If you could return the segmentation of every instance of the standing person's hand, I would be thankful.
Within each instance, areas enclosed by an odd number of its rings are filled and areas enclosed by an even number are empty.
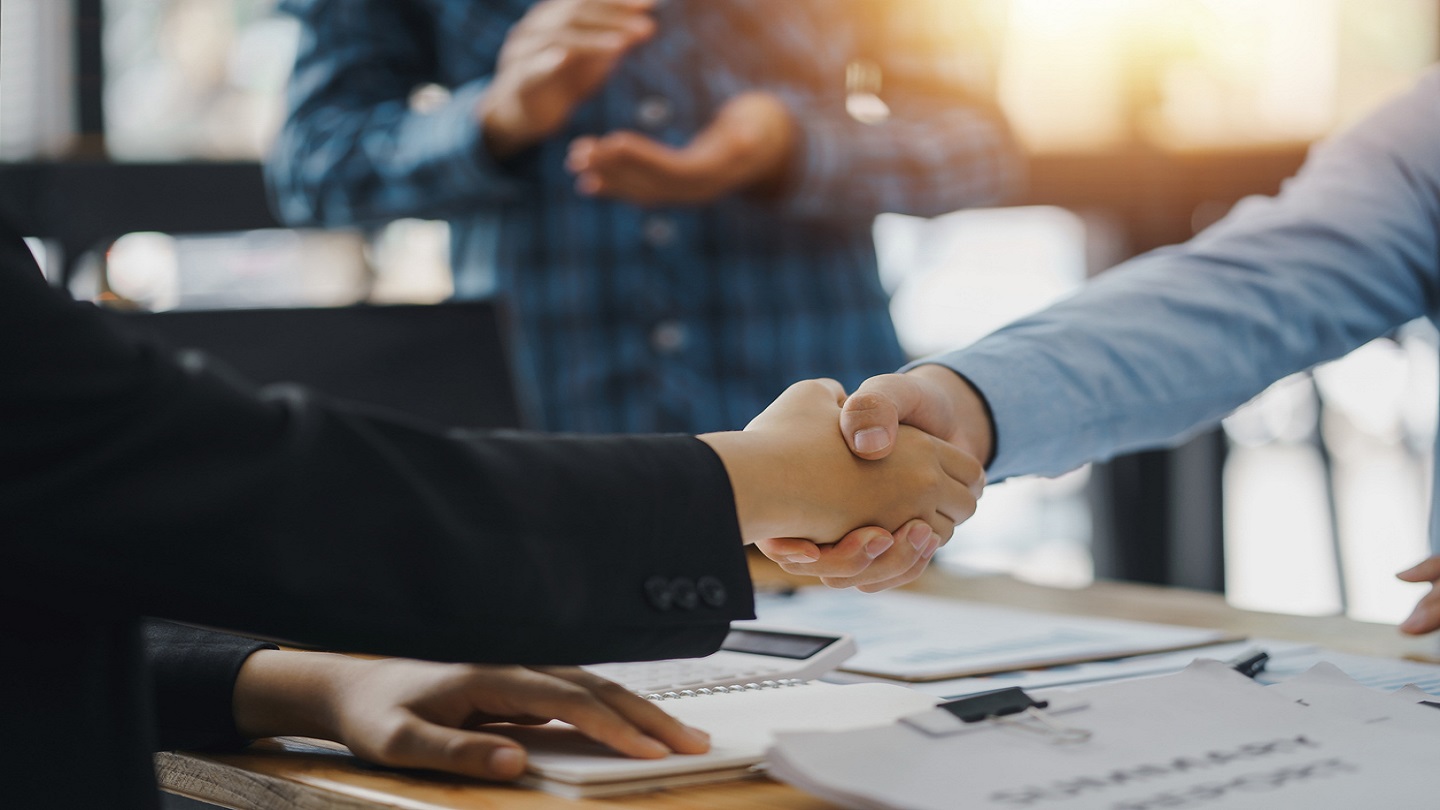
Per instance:
[[[731,99],[718,111],[715,120],[683,147],[672,147],[636,132],[620,131],[597,137],[578,137],[571,145],[566,165],[576,176],[576,188],[583,194],[618,199],[642,205],[706,203],[731,192],[744,191],[762,195],[779,189],[795,148],[796,128],[790,112],[781,100],[767,92],[747,92]]]
[[[569,118],[576,106],[597,90],[628,51],[653,35],[657,24],[651,15],[657,0],[545,0],[532,7],[510,31],[502,47],[494,80],[480,102],[478,113],[482,121],[486,146],[498,159],[513,155],[557,131]]]
[[[1432,586],[1430,591],[1420,599],[1409,617],[1399,625],[1399,629],[1407,634],[1418,635],[1428,633],[1440,629],[1440,555],[1430,557],[1407,570],[1397,573],[1398,578],[1405,581],[1418,583],[1429,582]]]

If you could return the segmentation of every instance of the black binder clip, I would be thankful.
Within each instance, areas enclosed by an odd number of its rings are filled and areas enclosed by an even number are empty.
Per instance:
[[[1050,719],[1052,715],[1086,708],[1087,704],[1075,702],[1052,706],[1051,701],[1034,699],[1017,686],[978,694],[938,704],[933,710],[901,718],[903,722],[933,736],[946,736],[996,725],[1025,730],[1046,736],[1051,743],[1066,744],[1087,741],[1092,735],[1089,730],[1061,725]]]

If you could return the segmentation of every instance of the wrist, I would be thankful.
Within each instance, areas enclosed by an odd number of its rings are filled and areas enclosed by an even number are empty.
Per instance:
[[[743,543],[749,544],[761,539],[782,535],[774,506],[775,494],[767,478],[768,469],[763,456],[763,441],[742,431],[701,434],[698,439],[706,443],[720,458],[729,478]]]
[[[253,738],[288,735],[313,737],[339,741],[335,697],[343,692],[343,684],[367,662],[337,654],[293,651],[261,650],[251,655],[242,667],[236,681],[233,699],[233,711],[236,728],[244,737]]]
[[[775,114],[767,126],[762,129],[757,139],[755,150],[762,154],[756,176],[749,182],[749,190],[753,195],[766,199],[773,199],[785,193],[792,174],[791,170],[798,148],[799,135],[797,125],[788,109],[783,103],[776,100],[774,104]]]
[[[725,168],[729,188],[762,198],[775,196],[782,192],[788,179],[799,136],[794,118],[785,103],[771,93],[755,91],[736,96],[724,105],[713,124],[695,141],[695,146],[704,145],[714,149],[716,164]]]
[[[513,157],[538,141],[540,136],[528,129],[524,112],[517,100],[502,88],[493,84],[479,99],[474,113],[480,124],[483,145],[494,159],[503,160]]]

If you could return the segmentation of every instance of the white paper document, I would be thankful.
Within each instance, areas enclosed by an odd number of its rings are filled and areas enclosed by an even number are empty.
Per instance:
[[[1201,657],[1227,662],[1255,650],[1264,650],[1274,660],[1302,656],[1313,665],[1316,645],[1274,640],[1245,640],[1161,653],[1035,669],[1025,669],[995,674],[907,684],[910,688],[947,699],[1013,687],[1032,690],[1083,686],[1143,677],[1154,677],[1179,672]],[[886,681],[870,676],[839,672],[824,678],[836,683]]]
[[[1287,680],[1303,673],[1322,662],[1332,664],[1357,681],[1372,688],[1391,690],[1406,685],[1412,684],[1429,693],[1440,694],[1440,665],[1390,658],[1355,655],[1322,648],[1312,648],[1307,651],[1280,649],[1274,652],[1264,671],[1258,676],[1258,680],[1268,683]],[[1269,649],[1264,642],[1257,642],[1256,646]]]
[[[1218,630],[1036,612],[899,592],[868,594],[817,587],[804,589],[791,596],[773,596],[758,601],[757,613],[764,623],[847,632],[855,636],[860,651],[842,666],[842,670],[906,681],[927,681],[1074,663],[1194,647],[1225,640],[1230,636]]]
[[[607,796],[736,778],[761,761],[776,732],[783,730],[844,730],[892,722],[901,716],[933,707],[937,699],[901,687],[883,684],[838,685],[814,682],[791,687],[715,694],[659,701],[660,707],[687,724],[705,730],[711,735],[711,751],[700,755],[671,755],[662,759],[633,759],[622,755],[558,722],[538,727],[507,727],[503,732],[527,747],[529,773],[520,782],[571,798]]]
[[[852,807],[1072,810],[1211,810],[1299,808],[1415,808],[1436,806],[1435,763],[1440,760],[1440,712],[1416,702],[1424,693],[1376,693],[1329,669],[1280,690],[1263,686],[1214,661],[1200,661],[1178,674],[1093,687],[1070,693],[1086,707],[1054,718],[1056,723],[1090,732],[1086,741],[1060,744],[1028,723],[986,723],[990,728],[947,736],[930,735],[907,723],[829,734],[782,734],[770,754],[771,774],[827,799]]]

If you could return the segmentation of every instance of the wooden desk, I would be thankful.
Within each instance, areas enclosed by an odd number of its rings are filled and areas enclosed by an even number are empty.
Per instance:
[[[758,779],[611,799],[575,802],[520,788],[489,785],[456,778],[398,773],[359,766],[349,754],[292,748],[275,741],[263,741],[242,753],[219,755],[171,753],[157,755],[157,771],[162,787],[171,792],[241,810],[277,810],[281,808],[359,810],[400,807],[406,810],[469,810],[601,807],[676,810],[689,808],[813,810],[832,806],[784,785]],[[920,592],[1032,609],[1220,628],[1241,634],[1307,641],[1348,652],[1384,656],[1435,653],[1435,640],[1403,637],[1392,627],[1333,617],[1298,617],[1248,612],[1231,608],[1215,594],[1122,583],[1100,583],[1078,591],[1043,588],[1000,577],[958,579],[932,571],[912,589]],[[339,783],[350,787],[343,795],[333,788]]]

